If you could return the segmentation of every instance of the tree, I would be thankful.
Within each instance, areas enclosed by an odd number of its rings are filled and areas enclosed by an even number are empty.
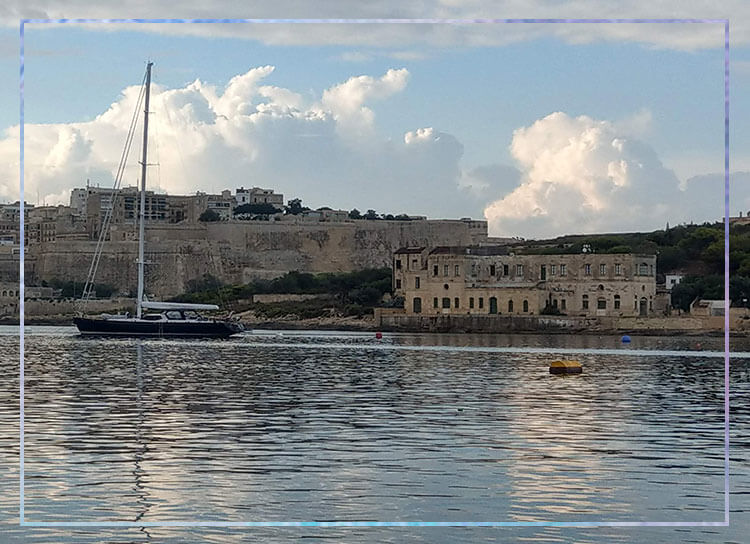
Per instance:
[[[352,219],[361,219],[362,217],[361,213],[358,209],[354,208],[349,213],[349,218]]]
[[[379,219],[379,216],[376,211],[372,209],[368,209],[365,215],[364,214],[364,219],[373,220]]]
[[[302,199],[296,198],[289,201],[286,210],[287,214],[293,215],[297,215],[302,213],[305,209],[302,205]]]
[[[253,214],[268,215],[277,213],[281,211],[271,204],[269,203],[259,203],[251,204],[247,203],[234,208],[233,213],[234,215],[245,214]]]
[[[199,217],[199,221],[204,222],[215,222],[221,219],[220,215],[215,211],[210,209],[206,209]]]

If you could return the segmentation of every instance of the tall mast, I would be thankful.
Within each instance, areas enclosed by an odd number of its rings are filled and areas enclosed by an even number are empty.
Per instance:
[[[137,300],[136,317],[141,319],[142,313],[142,306],[144,291],[144,253],[146,182],[147,158],[148,128],[148,121],[150,90],[151,73],[152,61],[147,64],[145,88],[145,99],[142,158],[139,221],[139,240],[138,269],[138,281]]]

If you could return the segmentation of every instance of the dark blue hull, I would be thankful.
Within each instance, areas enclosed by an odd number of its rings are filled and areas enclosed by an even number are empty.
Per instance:
[[[74,323],[82,335],[115,336],[144,337],[204,337],[225,338],[243,332],[244,328],[241,324],[233,321],[210,320],[189,322],[171,321],[126,320],[118,319],[91,318],[75,317]]]

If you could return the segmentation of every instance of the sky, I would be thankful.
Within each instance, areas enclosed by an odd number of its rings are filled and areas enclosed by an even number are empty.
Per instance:
[[[34,204],[68,204],[70,189],[90,183],[111,186],[148,59],[153,61],[148,187],[176,195],[255,186],[274,189],[309,206],[426,215],[432,218],[486,218],[491,235],[536,238],[579,233],[651,230],[681,223],[715,221],[723,218],[724,116],[724,24],[470,24],[424,23],[324,24],[27,24],[24,28],[25,201]],[[226,2],[184,2],[177,14],[166,2],[127,3],[118,9],[80,0],[68,4],[34,1],[0,7],[0,69],[5,76],[0,93],[0,201],[11,202],[19,198],[19,19],[75,17],[441,18],[514,17],[729,17],[731,50],[730,215],[750,212],[750,131],[741,123],[750,113],[750,4],[728,1],[720,9],[704,1],[664,2],[647,14],[636,2],[574,1],[487,2],[443,0],[428,7],[419,2],[380,2],[377,7],[342,3],[260,2],[249,12]],[[135,145],[122,183],[136,185],[140,169]]]

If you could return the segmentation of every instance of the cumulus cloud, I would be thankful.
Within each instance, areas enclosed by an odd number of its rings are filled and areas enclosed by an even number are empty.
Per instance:
[[[406,89],[409,73],[404,69],[392,69],[379,76],[360,75],[332,85],[317,97],[268,84],[275,67],[262,65],[232,78],[223,89],[198,80],[181,88],[169,89],[154,84],[151,99],[149,162],[159,164],[149,170],[149,187],[175,194],[190,194],[197,190],[214,192],[241,186],[270,186],[290,198],[302,197],[307,205],[378,210],[391,213],[412,213],[449,217],[481,214],[480,202],[465,195],[458,186],[463,145],[452,136],[431,127],[419,127],[400,135],[379,134],[372,105]],[[27,200],[66,203],[70,188],[83,186],[88,179],[103,186],[111,185],[140,89],[134,86],[124,89],[118,99],[92,121],[57,125],[26,125],[25,155],[25,192]],[[0,184],[0,199],[18,199],[18,126],[7,131],[0,143],[0,163],[5,170],[4,183]],[[131,186],[138,183],[140,143],[137,135],[123,183]]]
[[[365,103],[374,100],[380,100],[403,90],[406,85],[409,73],[406,69],[391,70],[378,79],[368,76],[353,77],[344,83],[333,86],[325,91],[322,98],[322,106],[326,111],[330,111],[340,130],[346,133],[355,132],[361,134],[370,130],[373,124],[374,113]]]
[[[498,192],[501,196],[486,206],[485,213],[492,234],[542,238],[571,233],[584,233],[645,230],[660,228],[666,223],[696,222],[717,220],[723,216],[723,175],[696,176],[681,183],[673,171],[665,167],[653,149],[642,141],[626,135],[633,127],[628,123],[620,124],[585,116],[573,117],[561,112],[556,112],[514,132],[510,149],[511,154],[517,162],[520,176],[511,171],[504,175],[509,184],[516,183],[512,190]],[[733,200],[741,207],[750,203],[746,172],[733,175]],[[639,119],[650,117],[639,113],[635,118],[637,128],[643,126]],[[487,192],[489,183],[481,187]]]
[[[719,25],[693,24],[586,24],[514,24],[501,27],[490,24],[391,25],[375,24],[344,25],[324,24],[299,26],[271,24],[251,25],[226,24],[205,25],[164,24],[144,26],[144,31],[178,34],[242,37],[277,45],[319,45],[324,44],[404,47],[416,44],[439,46],[501,45],[552,35],[571,43],[583,43],[597,41],[624,41],[642,43],[657,47],[687,50],[721,47],[723,43],[723,28]],[[703,0],[666,0],[646,5],[639,0],[573,0],[563,3],[552,0],[527,0],[521,3],[514,0],[497,3],[475,0],[460,1],[444,0],[432,3],[391,0],[387,2],[341,2],[337,0],[324,0],[312,3],[294,0],[254,3],[252,16],[261,19],[283,18],[310,19],[331,18],[354,19],[442,19],[481,20],[501,16],[535,18],[585,19],[590,18],[693,18],[698,14],[704,18],[732,19],[733,45],[747,43],[750,35],[750,6],[743,0],[726,0],[720,3]],[[247,10],[240,4],[226,0],[215,0],[209,3],[192,0],[183,1],[176,7],[173,3],[159,0],[139,4],[136,10],[124,3],[113,4],[84,0],[72,0],[62,3],[56,0],[11,0],[0,7],[0,21],[15,27],[20,18],[104,18],[131,17],[135,10],[143,18],[174,18],[248,17]]]

